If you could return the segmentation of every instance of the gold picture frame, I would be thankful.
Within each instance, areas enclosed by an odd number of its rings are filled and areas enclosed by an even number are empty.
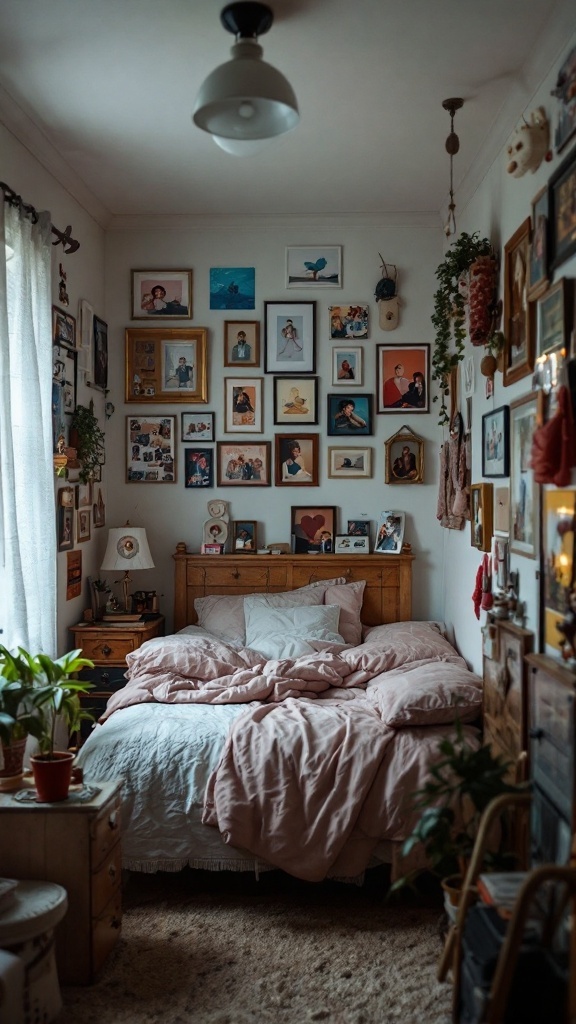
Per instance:
[[[488,483],[472,484],[470,490],[471,532],[471,542],[472,546],[482,551],[489,552],[491,548],[491,544],[493,533],[493,485]]]
[[[156,329],[140,327],[125,329],[125,403],[151,404],[166,403],[208,403],[207,367],[207,329],[203,327],[175,329]]]
[[[385,482],[391,484],[422,484],[424,480],[424,439],[415,434],[409,427],[403,426],[400,430],[385,441]]]

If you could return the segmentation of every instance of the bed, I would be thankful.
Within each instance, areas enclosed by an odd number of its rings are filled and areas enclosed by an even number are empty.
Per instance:
[[[127,684],[111,696],[104,714],[77,756],[87,782],[123,779],[123,866],[139,871],[178,870],[186,866],[214,870],[257,871],[276,867],[312,882],[327,877],[356,879],[372,864],[392,862],[394,875],[401,870],[400,849],[416,821],[410,797],[423,783],[443,737],[452,734],[457,715],[473,743],[482,703],[482,683],[445,637],[440,623],[411,621],[411,555],[243,555],[210,557],[191,554],[179,543],[175,555],[175,633],[150,640],[128,656]]]

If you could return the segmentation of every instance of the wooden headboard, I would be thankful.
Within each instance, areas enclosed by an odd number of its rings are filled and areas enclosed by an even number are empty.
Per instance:
[[[366,626],[411,619],[411,581],[413,554],[337,555],[201,555],[188,553],[184,542],[177,544],[175,555],[175,582],[174,627],[176,631],[197,621],[194,605],[194,599],[210,595],[244,595],[254,593],[274,593],[290,591],[319,580],[344,576],[348,582],[366,580],[361,619]]]

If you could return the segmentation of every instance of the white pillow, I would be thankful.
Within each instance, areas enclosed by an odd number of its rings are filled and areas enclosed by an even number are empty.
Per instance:
[[[343,638],[338,632],[340,609],[338,605],[325,605],[311,606],[300,603],[292,607],[280,606],[269,603],[276,595],[270,595],[264,598],[258,597],[245,597],[246,639],[246,646],[262,654],[269,659],[298,657],[312,652],[316,649],[307,641],[318,640],[341,644],[345,642]]]

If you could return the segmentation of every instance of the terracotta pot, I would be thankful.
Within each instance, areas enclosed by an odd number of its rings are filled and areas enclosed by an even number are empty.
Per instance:
[[[462,890],[463,880],[463,876],[458,874],[441,879],[441,884],[444,894],[444,905],[446,913],[452,924],[456,921],[457,913]]]
[[[19,740],[14,740],[8,745],[2,743],[3,761],[4,766],[0,771],[0,788],[5,789],[19,784],[23,776],[23,761],[26,744],[26,737]]]
[[[72,764],[75,756],[74,752],[64,751],[56,751],[51,755],[43,754],[35,755],[30,758],[33,775],[39,801],[52,803],[67,799],[71,780]]]
[[[481,374],[487,377],[492,377],[497,369],[497,359],[491,354],[487,354],[481,359],[480,368]]]

